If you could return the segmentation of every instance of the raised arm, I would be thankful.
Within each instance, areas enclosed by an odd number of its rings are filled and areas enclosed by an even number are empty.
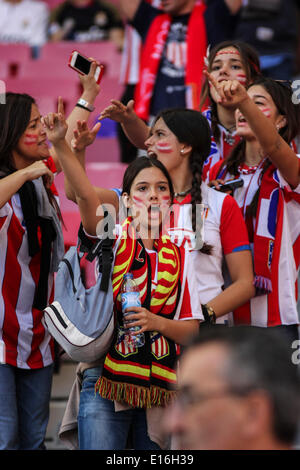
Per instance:
[[[300,182],[300,172],[299,159],[293,150],[278,133],[277,129],[271,120],[265,116],[259,108],[250,97],[243,85],[237,81],[224,81],[218,84],[212,75],[207,72],[207,76],[219,95],[218,102],[225,105],[229,103],[233,106],[239,109],[247,121],[260,145],[263,151],[279,170],[286,181],[294,188],[298,186]]]
[[[106,118],[108,118],[120,123],[126,135],[133,145],[141,149],[146,149],[145,142],[149,135],[150,129],[145,123],[142,119],[140,119],[134,111],[134,101],[132,100],[129,101],[126,106],[118,100],[111,99],[112,104],[103,110],[99,116],[99,120]]]
[[[52,143],[62,168],[66,177],[72,185],[80,212],[83,225],[85,229],[90,235],[97,235],[97,226],[103,218],[103,212],[100,200],[93,186],[87,176],[84,169],[78,159],[74,155],[66,141],[65,136],[68,128],[63,112],[63,107],[61,98],[59,98],[59,113],[51,116],[51,126],[49,120],[49,116],[45,116],[43,119],[48,139]]]
[[[138,8],[142,0],[119,0],[119,4],[121,8],[123,14],[129,21],[133,20],[133,19]]]
[[[78,74],[79,79],[83,88],[81,98],[85,100],[89,105],[93,105],[98,95],[100,90],[100,86],[96,82],[94,78],[95,71],[98,64],[95,60],[91,66],[90,71],[88,75],[82,75]],[[70,147],[71,143],[74,136],[73,132],[77,127],[78,121],[88,121],[91,113],[91,111],[75,105],[73,109],[67,119],[67,123],[68,127],[66,135],[66,141]],[[54,148],[52,147],[50,150],[50,154],[55,162],[58,172],[61,172],[60,163],[58,159]],[[82,153],[77,155],[80,161],[83,166],[85,165],[84,157],[84,153]],[[48,114],[50,119],[51,114]]]
[[[228,8],[233,15],[237,14],[241,7],[243,2],[243,0],[224,0]]]

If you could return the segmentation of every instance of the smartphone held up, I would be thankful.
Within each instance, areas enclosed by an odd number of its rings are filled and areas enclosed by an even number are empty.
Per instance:
[[[70,57],[68,65],[73,69],[79,73],[83,75],[87,75],[89,73],[92,62],[92,60],[81,54],[77,51],[75,51],[77,50],[73,51]],[[104,71],[104,67],[101,63],[96,69],[95,74],[94,76],[97,83],[99,84],[102,78]]]

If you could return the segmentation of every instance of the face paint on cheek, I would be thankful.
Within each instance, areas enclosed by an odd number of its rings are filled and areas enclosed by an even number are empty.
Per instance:
[[[237,77],[237,80],[241,83],[246,83],[247,79],[246,75],[244,74],[237,74],[236,79]]]
[[[162,153],[170,153],[172,152],[172,148],[169,143],[158,142],[156,145],[157,150],[158,150]]]
[[[27,145],[32,145],[37,144],[38,140],[38,136],[34,134],[25,134],[24,139],[24,144]]]
[[[262,113],[267,117],[269,118],[271,116],[271,112],[269,108],[265,107],[267,108],[261,108]]]
[[[144,205],[143,200],[142,200],[136,196],[133,196],[132,199],[135,205],[139,207],[145,206]]]
[[[161,204],[162,208],[169,208],[171,203],[171,197],[169,196],[163,196],[161,199]]]

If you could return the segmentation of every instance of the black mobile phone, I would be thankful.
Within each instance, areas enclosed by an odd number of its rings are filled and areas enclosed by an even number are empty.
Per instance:
[[[232,192],[237,188],[241,187],[245,184],[244,183],[243,179],[239,179],[241,178],[238,179],[230,180],[221,185],[219,190],[222,192],[232,191]],[[211,187],[214,189],[216,189],[215,185]]]
[[[73,69],[82,74],[86,75],[89,73],[91,64],[92,63],[90,59],[81,54],[77,51],[73,51],[70,57],[68,65]],[[102,64],[99,66],[97,66],[95,73],[95,79],[98,84],[100,83],[104,71],[104,67]]]

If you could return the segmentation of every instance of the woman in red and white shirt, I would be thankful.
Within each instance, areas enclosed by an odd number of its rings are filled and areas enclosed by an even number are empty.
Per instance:
[[[42,322],[42,310],[52,298],[54,273],[64,252],[64,248],[57,195],[53,182],[54,175],[60,171],[60,166],[53,150],[49,150],[38,107],[33,98],[26,94],[6,93],[6,103],[0,106],[0,118],[2,125],[0,133],[0,342],[0,443],[0,449],[33,449],[44,448],[44,439],[48,421],[54,351],[53,342]],[[92,75],[97,63],[91,67],[91,73],[83,79],[83,91],[82,98],[91,104],[98,94],[99,88]],[[87,119],[91,112],[80,107],[75,107],[68,119],[70,127],[68,138],[70,144],[77,120]],[[97,124],[93,134],[100,128]]]
[[[249,86],[248,91],[237,81],[229,81],[219,84],[210,78],[223,103],[230,102],[236,109],[237,132],[242,139],[227,160],[220,161],[210,170],[210,179],[219,183],[237,176],[244,181],[243,187],[236,189],[234,196],[241,209],[247,225],[249,237],[253,250],[255,281],[257,295],[235,312],[235,324],[249,324],[262,327],[278,327],[288,332],[290,338],[298,339],[297,284],[297,278],[300,257],[299,190],[300,178],[299,159],[289,144],[299,131],[299,106],[293,104],[291,87],[268,78],[261,78]]]

